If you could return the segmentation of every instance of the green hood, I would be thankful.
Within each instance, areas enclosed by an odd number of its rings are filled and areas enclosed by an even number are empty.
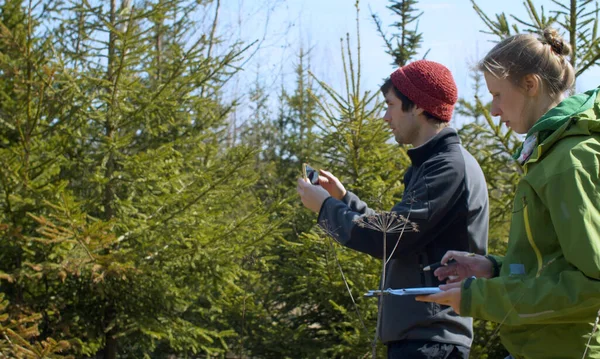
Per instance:
[[[565,133],[568,126],[565,125],[571,118],[576,117],[579,119],[594,119],[592,124],[586,124],[589,132],[600,132],[600,125],[593,115],[594,108],[594,104],[599,102],[598,96],[600,95],[600,87],[583,93],[568,97],[541,117],[528,132],[524,144],[532,136],[537,135],[537,144],[543,144],[546,148],[551,146],[557,140],[570,133]],[[516,160],[519,157],[523,148],[523,143],[513,156]],[[593,112],[586,114],[589,111]]]

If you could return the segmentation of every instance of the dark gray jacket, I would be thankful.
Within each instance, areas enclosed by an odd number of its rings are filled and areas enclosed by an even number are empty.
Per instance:
[[[446,128],[422,146],[407,151],[413,165],[407,170],[404,179],[405,190],[402,201],[393,207],[392,211],[407,217],[412,203],[409,220],[418,224],[418,232],[404,232],[399,243],[398,234],[387,234],[387,256],[398,243],[393,258],[388,262],[386,280],[384,287],[396,289],[413,287],[436,286],[440,284],[431,272],[424,272],[420,269],[431,263],[438,262],[449,249],[485,254],[487,250],[488,226],[488,195],[484,175],[476,160],[462,147],[456,129]],[[451,308],[432,303],[416,302],[413,296],[398,296],[388,295],[384,297],[380,336],[383,343],[404,340],[424,340],[470,346],[473,338],[472,319],[458,316]],[[342,201],[330,197],[323,204],[318,217],[319,224],[333,234],[340,243],[348,247],[381,259],[383,255],[383,233],[358,226],[355,221],[359,216],[376,214],[353,193],[349,192]]]

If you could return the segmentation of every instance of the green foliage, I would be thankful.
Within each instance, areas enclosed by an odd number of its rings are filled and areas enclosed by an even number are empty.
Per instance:
[[[71,356],[64,356],[59,353],[69,349],[72,345],[67,341],[56,341],[52,338],[42,341],[30,341],[39,335],[38,324],[41,318],[40,314],[24,312],[12,315],[8,311],[9,304],[5,297],[5,293],[0,293],[0,355],[4,357],[28,359],[47,358],[51,359],[68,358],[74,358]]]
[[[280,203],[263,203],[248,189],[259,180],[253,166],[256,150],[245,146],[224,146],[226,118],[231,105],[219,102],[218,96],[244,49],[237,45],[220,54],[211,51],[215,41],[208,36],[191,34],[193,11],[204,11],[199,2],[171,1],[148,2],[140,10],[123,3],[121,7],[83,2],[66,4],[55,2],[26,15],[17,1],[4,6],[0,85],[3,96],[1,218],[7,234],[1,243],[2,275],[12,279],[3,290],[16,311],[36,314],[40,343],[53,343],[51,337],[76,343],[67,350],[78,356],[100,354],[106,358],[123,357],[214,354],[226,352],[228,338],[235,334],[229,325],[221,325],[219,318],[228,299],[243,292],[237,283],[246,273],[239,263],[245,260],[253,247],[261,246],[276,237],[281,223],[270,214]],[[36,24],[53,15],[66,20],[44,32]],[[173,26],[156,26],[166,20]]]
[[[394,145],[381,115],[380,93],[361,89],[360,39],[355,53],[350,48],[350,36],[342,40],[341,55],[344,62],[345,86],[341,92],[310,74],[310,52],[299,49],[293,89],[282,86],[272,111],[270,95],[258,77],[249,95],[249,113],[240,126],[229,123],[239,103],[223,101],[224,86],[236,72],[247,47],[242,44],[223,45],[216,31],[220,2],[185,0],[110,1],[5,1],[0,6],[0,335],[0,354],[7,357],[28,358],[97,357],[110,358],[218,357],[295,358],[355,358],[369,356],[377,315],[376,302],[361,295],[379,284],[381,261],[346,249],[315,227],[315,215],[302,208],[294,189],[303,162],[329,170],[373,208],[385,211],[401,198],[403,173],[410,163],[405,148]],[[510,157],[520,140],[491,119],[487,103],[462,99],[458,113],[474,119],[459,130],[465,146],[479,160],[488,181],[491,204],[490,251],[502,253],[506,244],[513,193],[521,171]],[[502,37],[524,26],[528,31],[556,20],[575,43],[578,74],[598,64],[597,11],[587,9],[591,3],[585,0],[568,9],[559,4],[549,17],[526,2],[531,22],[499,15],[493,21],[476,7],[491,32]],[[374,15],[395,64],[401,65],[413,60],[424,39],[417,29],[417,1],[391,1],[389,9],[401,19],[392,25],[399,31],[388,38]],[[500,358],[503,351],[496,338],[497,325],[477,321],[474,354],[481,358]],[[481,77],[475,76],[475,87],[481,88]]]
[[[551,0],[556,8],[546,12],[542,5],[538,11],[534,0],[527,0],[523,2],[529,19],[522,19],[511,14],[507,17],[505,13],[496,14],[495,19],[491,19],[475,1],[471,0],[475,10],[487,28],[485,32],[501,38],[523,32],[539,32],[550,25],[565,33],[565,39],[571,47],[572,51],[570,58],[571,63],[576,71],[576,78],[593,66],[600,64],[600,40],[597,33],[599,22],[600,9],[596,0],[573,0],[567,3]],[[509,17],[515,22],[510,24]]]
[[[423,34],[418,32],[418,20],[423,13],[419,13],[415,6],[419,3],[415,0],[390,0],[391,5],[387,8],[400,19],[389,26],[396,27],[398,32],[388,36],[383,29],[383,25],[377,14],[371,14],[378,31],[387,46],[386,52],[394,58],[392,65],[403,66],[412,61],[417,54],[423,40]],[[408,28],[416,22],[414,29]]]

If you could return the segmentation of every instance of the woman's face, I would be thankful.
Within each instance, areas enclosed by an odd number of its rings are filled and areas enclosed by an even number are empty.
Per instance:
[[[500,116],[500,120],[515,132],[521,134],[525,134],[533,125],[537,119],[532,116],[531,104],[525,90],[518,87],[508,79],[498,78],[486,71],[484,74],[485,80],[489,91],[493,97],[491,108],[491,116]]]

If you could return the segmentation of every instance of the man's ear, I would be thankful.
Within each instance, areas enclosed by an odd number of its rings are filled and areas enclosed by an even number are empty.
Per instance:
[[[521,82],[522,88],[524,89],[527,96],[534,97],[538,95],[541,91],[543,84],[541,79],[538,75],[534,74],[529,74],[524,76]]]
[[[413,115],[418,116],[424,113],[425,112],[424,109],[419,107],[415,105],[412,110],[413,114]]]

